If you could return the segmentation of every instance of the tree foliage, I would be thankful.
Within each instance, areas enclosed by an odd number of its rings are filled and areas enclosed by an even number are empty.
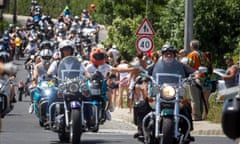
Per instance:
[[[39,4],[43,7],[43,12],[55,17],[57,17],[64,8],[64,6],[68,4],[75,15],[80,15],[81,9],[88,9],[90,4],[93,3],[96,5],[96,12],[91,15],[98,22],[110,26],[108,40],[104,43],[114,43],[120,48],[121,52],[126,52],[128,56],[125,57],[132,57],[136,55],[135,42],[136,39],[135,32],[145,17],[147,17],[151,23],[157,35],[153,37],[155,45],[154,50],[158,50],[165,43],[169,43],[173,45],[178,49],[183,48],[184,42],[184,18],[185,13],[184,10],[185,1],[179,0],[148,0],[144,1],[134,0],[64,0],[60,2],[59,0],[39,0]],[[234,51],[238,53],[237,48],[239,47],[240,33],[240,0],[194,0],[194,25],[193,30],[194,38],[199,40],[201,43],[201,49],[204,51],[208,51],[212,52],[216,64],[219,66],[223,64],[223,56],[227,54],[230,55],[235,55]],[[29,15],[30,0],[17,0],[17,14],[22,15]],[[10,5],[3,11],[11,13],[13,12],[13,0],[9,0]]]

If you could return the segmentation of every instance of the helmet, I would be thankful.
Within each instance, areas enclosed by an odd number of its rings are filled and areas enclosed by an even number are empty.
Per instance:
[[[53,52],[49,49],[44,49],[40,51],[41,62],[44,64],[50,64],[50,61],[53,55]]]
[[[77,33],[77,29],[73,27],[72,27],[68,30],[72,33]]]
[[[14,26],[14,24],[9,24],[9,28],[13,28]]]
[[[163,45],[163,46],[161,50],[162,54],[163,54],[168,51],[173,52],[175,55],[176,53],[176,51],[174,47],[170,45],[167,44]]]
[[[32,0],[31,3],[33,4],[37,4],[37,1],[36,0]]]
[[[72,50],[72,54],[73,54],[75,47],[74,46],[74,42],[70,40],[63,40],[63,41],[59,43],[59,49],[62,53],[63,48],[68,47],[70,47]]]
[[[53,42],[46,40],[40,43],[40,50],[47,49],[53,50],[54,44]]]
[[[80,19],[79,16],[74,16],[75,21],[76,20],[79,20]]]
[[[5,52],[6,51],[1,51],[0,54],[0,61],[2,61],[4,63],[9,62],[9,53]]]
[[[93,50],[92,51],[90,55],[90,60],[93,64],[98,66],[104,64],[105,62],[105,53],[103,49],[101,48],[97,48]]]

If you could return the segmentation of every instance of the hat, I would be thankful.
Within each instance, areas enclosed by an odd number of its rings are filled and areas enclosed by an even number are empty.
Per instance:
[[[185,49],[181,49],[179,52],[179,53],[183,53],[187,51],[183,50]]]

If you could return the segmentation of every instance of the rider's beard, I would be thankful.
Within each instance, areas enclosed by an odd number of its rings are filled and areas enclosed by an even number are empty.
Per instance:
[[[174,58],[172,58],[166,57],[165,59],[164,57],[164,62],[167,64],[171,64],[174,60]]]

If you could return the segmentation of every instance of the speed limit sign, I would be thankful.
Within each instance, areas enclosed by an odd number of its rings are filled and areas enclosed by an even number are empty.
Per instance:
[[[147,36],[142,36],[138,38],[136,42],[136,47],[139,51],[143,52],[147,52],[153,49],[154,45],[153,40],[152,41],[151,37]]]

